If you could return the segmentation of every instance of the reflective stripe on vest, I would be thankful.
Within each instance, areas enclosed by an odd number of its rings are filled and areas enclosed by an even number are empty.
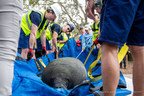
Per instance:
[[[29,30],[31,30],[31,28],[28,18],[28,12],[26,15],[26,20]],[[40,11],[36,11],[34,12],[39,12],[40,13],[42,18],[43,18],[43,13]]]

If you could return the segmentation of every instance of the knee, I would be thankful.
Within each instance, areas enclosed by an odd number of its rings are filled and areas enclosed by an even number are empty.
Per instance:
[[[102,45],[102,52],[108,52],[117,53],[117,47],[119,46],[111,44],[103,42]]]
[[[130,45],[129,48],[132,54],[137,54],[140,53],[138,54],[144,53],[144,46],[134,46]]]
[[[131,52],[133,57],[135,58],[139,57],[137,58],[142,57],[144,56],[144,46],[131,46],[130,44],[129,48]]]

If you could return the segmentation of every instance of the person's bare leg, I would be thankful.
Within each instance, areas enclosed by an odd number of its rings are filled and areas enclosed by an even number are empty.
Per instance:
[[[134,91],[133,96],[144,96],[144,46],[129,46],[130,50],[132,54],[133,60],[133,77]]]
[[[115,96],[115,92],[118,84],[119,78],[119,72],[120,74],[119,69],[120,71],[119,66],[117,54],[117,46],[115,45],[110,44],[106,43],[102,43],[102,55],[101,59],[102,65],[102,76],[103,82],[104,96]]]

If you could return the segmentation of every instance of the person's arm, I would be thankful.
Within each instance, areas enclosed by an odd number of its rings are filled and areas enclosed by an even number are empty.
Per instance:
[[[57,32],[54,31],[53,33],[52,42],[52,50],[55,51],[57,50],[57,39],[58,35]]]
[[[85,39],[83,35],[82,40],[82,49],[84,52],[85,48]]]
[[[95,19],[94,12],[94,0],[89,0],[88,3],[86,10],[86,13],[89,18],[94,20]]]
[[[46,30],[42,30],[44,31],[42,32],[41,37],[42,47],[45,47],[46,45]]]
[[[43,56],[47,54],[46,45],[46,30],[43,30],[42,34],[41,35],[41,39],[42,47],[42,51],[41,51]]]
[[[90,44],[92,47],[93,43],[93,35],[91,35],[90,38]],[[89,41],[88,42],[89,44]]]
[[[29,43],[29,48],[32,49],[33,49],[33,48],[36,38],[38,27],[41,22],[41,15],[40,14],[36,12],[32,12],[30,15],[30,17],[32,24],[30,36]]]
[[[30,36],[29,41],[29,49],[33,49],[34,44],[36,39],[36,36],[38,28],[35,24],[32,24]]]
[[[57,42],[61,44],[67,42],[67,40],[61,40],[57,41]]]

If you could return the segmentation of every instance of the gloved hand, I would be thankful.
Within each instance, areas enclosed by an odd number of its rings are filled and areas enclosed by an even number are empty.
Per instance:
[[[96,45],[98,44],[98,39],[97,37],[93,43]]]
[[[46,55],[46,47],[42,47],[42,54],[43,56]]]
[[[33,49],[29,49],[29,51],[27,55],[27,61],[29,61],[33,56]]]
[[[77,46],[81,46],[81,42],[80,41],[76,41],[77,45]]]

